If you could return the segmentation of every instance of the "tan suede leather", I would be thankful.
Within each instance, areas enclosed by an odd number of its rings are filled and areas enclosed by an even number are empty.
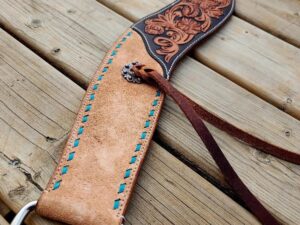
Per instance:
[[[124,34],[107,55],[92,81],[89,87],[59,164],[53,176],[38,202],[37,209],[38,214],[54,220],[76,225],[118,225],[122,223],[122,219],[138,173],[147,150],[156,125],[164,97],[162,93],[159,97],[155,88],[146,84],[133,84],[126,81],[121,75],[121,70],[125,64],[136,61],[146,64],[163,74],[161,66],[153,59],[149,55],[140,36],[131,29]],[[131,176],[125,180],[124,175],[127,169],[132,169]],[[126,183],[126,188],[124,192],[119,194],[119,188],[122,183]],[[103,72],[104,68],[108,68],[102,80],[98,82],[98,78]],[[119,209],[114,209],[114,201],[120,199]],[[61,175],[63,166],[69,166],[66,174]],[[75,152],[74,159],[68,161],[70,152]],[[135,153],[136,147],[138,143],[142,144],[141,150]],[[83,133],[79,136],[78,131],[81,126],[85,127]],[[133,156],[137,156],[136,162],[132,164],[129,163]],[[74,141],[80,137],[78,147],[74,147]],[[88,120],[85,124],[82,120],[84,115],[88,115]],[[60,186],[53,191],[55,184],[60,180]],[[145,122],[150,119],[150,126],[145,128]],[[91,111],[85,112],[86,108],[91,103]],[[141,139],[142,132],[146,132],[146,139]],[[90,100],[91,93],[95,93],[94,100]],[[153,116],[149,116],[150,110],[155,110]],[[98,90],[93,90],[98,83]],[[120,42],[122,47],[117,48]],[[152,103],[157,100],[157,105]],[[114,60],[109,64],[110,59]],[[115,56],[110,56],[115,53]]]

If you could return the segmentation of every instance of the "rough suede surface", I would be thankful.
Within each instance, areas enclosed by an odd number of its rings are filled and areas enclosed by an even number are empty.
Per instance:
[[[162,73],[162,68],[156,61],[149,56],[142,40],[138,34],[130,29],[112,48],[113,51],[121,41],[122,46],[113,58],[113,63],[108,65],[107,61],[111,58],[111,50],[107,55],[92,81],[82,105],[60,162],[47,188],[43,193],[38,203],[37,212],[42,216],[69,224],[79,225],[119,225],[125,212],[137,175],[147,150],[156,125],[164,96],[156,97],[156,89],[146,84],[130,84],[121,75],[121,69],[126,63],[137,61],[148,65]],[[78,138],[77,132],[82,123],[82,115],[89,115],[88,121],[84,125],[84,131],[80,138],[80,142],[78,148],[72,148],[74,140]],[[95,99],[91,102],[89,97],[95,84],[103,68],[109,67],[102,80],[97,91],[95,91]],[[64,175],[59,174],[63,165],[69,165],[68,173]],[[126,190],[121,194],[117,194],[121,183],[126,183]],[[125,170],[132,168],[132,172],[130,178],[124,179]],[[74,159],[68,162],[67,158],[68,154],[75,150],[76,152]],[[121,199],[120,206],[117,210],[113,209],[115,199]],[[62,179],[59,189],[52,190],[54,183]],[[133,34],[123,43],[122,38],[131,30]],[[138,143],[142,143],[143,147],[136,155],[135,148]],[[148,133],[146,140],[140,140],[141,134],[144,130]],[[129,163],[133,155],[137,156],[137,161],[133,165]],[[93,104],[90,112],[84,113],[87,104]],[[144,128],[147,119],[151,120],[150,128]],[[155,107],[151,104],[156,98],[160,103]],[[149,111],[155,109],[154,117],[149,117]]]

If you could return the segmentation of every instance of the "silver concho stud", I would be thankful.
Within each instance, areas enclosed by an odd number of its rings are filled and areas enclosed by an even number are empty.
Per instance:
[[[140,84],[142,81],[138,76],[137,78],[132,70],[133,66],[137,65],[140,63],[136,61],[137,62],[133,62],[125,65],[122,70],[122,75],[127,81],[132,83],[136,83]]]

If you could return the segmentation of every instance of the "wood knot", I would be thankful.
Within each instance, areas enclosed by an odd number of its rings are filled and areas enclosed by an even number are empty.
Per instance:
[[[75,14],[76,12],[76,10],[74,9],[71,9],[67,10],[67,13],[71,14]]]
[[[41,27],[42,23],[41,20],[37,19],[32,19],[30,26],[32,28],[37,28]]]
[[[57,139],[52,137],[47,136],[46,138],[45,136],[46,142],[48,142],[53,143],[57,141]]]
[[[21,185],[20,186],[10,191],[9,190],[8,196],[12,199],[16,197],[16,196],[20,196],[23,195],[26,190],[25,186]]]
[[[292,134],[292,130],[288,129],[286,129],[285,128],[284,133],[286,137],[291,137]]]
[[[11,160],[10,164],[15,167],[17,167],[21,164],[21,160],[19,159],[15,159]]]
[[[288,104],[292,104],[293,102],[293,101],[289,96],[286,100],[287,105]]]
[[[254,150],[253,152],[253,156],[260,162],[266,164],[270,164],[271,162],[270,155],[258,150]]]
[[[51,53],[55,55],[56,54],[60,53],[61,49],[59,48],[53,48],[51,52]]]

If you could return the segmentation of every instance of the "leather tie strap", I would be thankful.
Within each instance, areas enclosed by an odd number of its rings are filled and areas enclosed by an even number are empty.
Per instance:
[[[190,102],[194,109],[201,118],[206,121],[213,125],[219,129],[240,140],[255,148],[260,150],[266,153],[274,156],[278,158],[297,165],[300,165],[300,155],[283,148],[267,142],[244,131],[236,127],[228,122],[221,119],[210,112],[181,93],[173,87],[175,91],[180,93],[182,98]],[[162,79],[161,80],[162,76],[158,72],[148,68],[144,68],[144,66],[139,65],[133,69],[137,75],[149,80],[149,78],[153,79],[156,83],[161,82],[161,85],[170,85],[166,80]]]
[[[196,131],[218,166],[221,170],[226,180],[233,189],[251,211],[263,225],[278,225],[280,224],[250,191],[239,177],[232,167],[203,121],[202,118],[219,128],[226,128],[224,130],[236,137],[242,137],[241,139],[248,142],[249,141],[253,145],[257,145],[260,147],[266,147],[265,151],[274,155],[292,162],[299,163],[300,156],[296,154],[292,154],[283,149],[280,149],[263,141],[259,140],[251,135],[243,133],[238,135],[239,130],[226,122],[224,122],[219,119],[205,110],[200,106],[181,93],[175,88],[157,72],[154,70],[145,68],[143,65],[139,65],[133,68],[133,70],[136,76],[141,78],[149,83],[153,84],[153,83],[157,84],[159,88],[173,99],[178,105],[184,113]],[[291,157],[295,155],[295,159]]]

